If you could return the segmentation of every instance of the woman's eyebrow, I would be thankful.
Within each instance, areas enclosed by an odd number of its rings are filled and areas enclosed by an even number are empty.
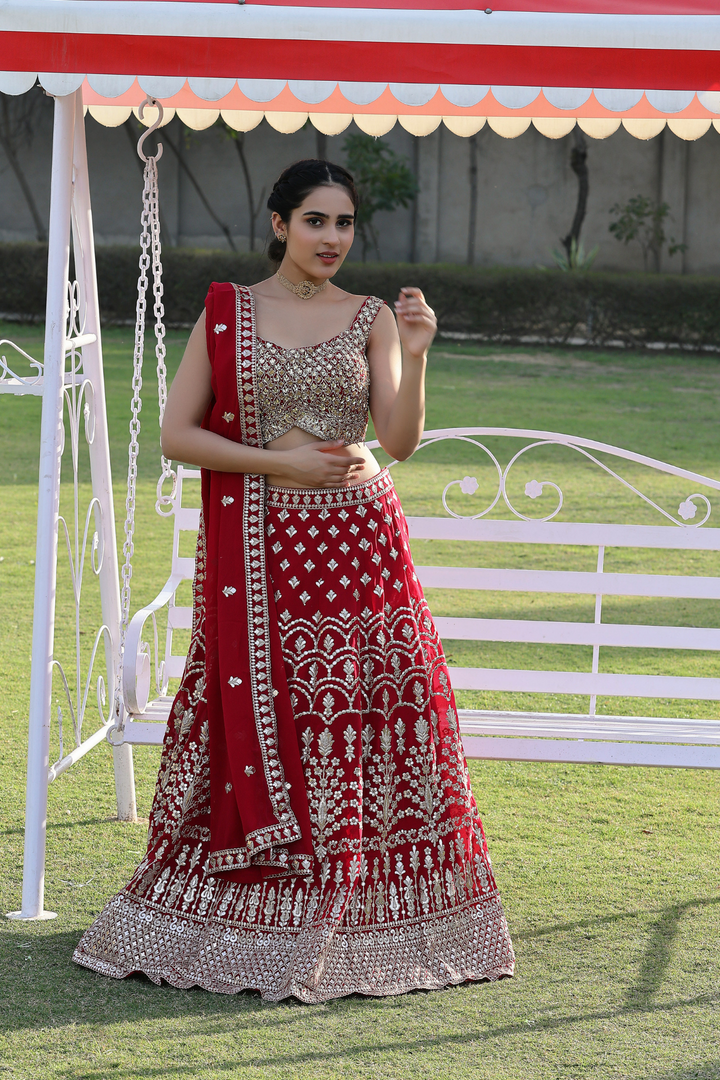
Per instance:
[[[303,213],[303,217],[319,217],[324,219],[328,219],[332,216],[324,212],[310,210]],[[337,219],[350,220],[355,220],[355,214],[351,213],[342,213],[337,215]]]

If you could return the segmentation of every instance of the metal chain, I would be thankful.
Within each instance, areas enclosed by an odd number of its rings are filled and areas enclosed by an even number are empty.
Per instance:
[[[121,616],[118,671],[115,689],[115,711],[117,730],[121,730],[124,723],[124,712],[122,706],[122,679],[126,634],[130,616],[132,565],[134,550],[135,514],[139,444],[142,380],[147,306],[148,270],[152,265],[159,411],[159,421],[162,426],[167,396],[167,379],[162,273],[157,162],[163,151],[160,143],[155,156],[146,157],[142,149],[145,139],[162,121],[163,110],[160,104],[149,97],[140,108],[140,119],[147,104],[158,108],[158,119],[139,140],[138,153],[145,162],[143,175],[144,183],[142,201],[139,271],[137,292],[130,431],[126,502],[125,537],[123,548],[124,562],[121,573]],[[156,511],[164,516],[172,512],[177,480],[170,463],[161,452],[161,474],[157,487]],[[172,479],[172,489],[169,495],[162,495],[162,485],[167,478]],[[169,512],[160,508],[170,506]]]
[[[162,428],[167,396],[167,377],[164,314],[160,230],[157,175],[150,191],[150,217],[155,327],[159,415],[159,424]],[[171,462],[160,452],[161,473],[157,486],[156,512],[162,516],[167,516],[172,513],[177,485],[177,477],[171,466]],[[172,487],[169,495],[164,495],[162,489],[166,479],[172,479]]]
[[[134,552],[135,509],[139,444],[142,379],[148,280],[147,273],[150,266],[151,226],[152,205],[150,196],[154,184],[157,192],[157,169],[155,159],[150,156],[145,165],[140,244],[141,248],[137,289],[135,336],[133,362],[132,392],[126,502],[125,537],[123,548],[124,562],[121,572],[121,615],[118,676],[115,691],[115,713],[119,721],[122,696],[122,672],[126,632],[129,620],[131,595],[132,559]]]

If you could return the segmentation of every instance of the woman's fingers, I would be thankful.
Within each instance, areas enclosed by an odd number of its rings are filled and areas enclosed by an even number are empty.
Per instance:
[[[342,454],[338,452],[341,447],[345,448],[344,439],[306,444],[294,451],[297,479],[305,483],[309,483],[319,486],[341,486],[351,483],[366,464],[365,458],[357,455],[348,456],[347,452]]]
[[[420,289],[412,287],[402,288],[395,305],[403,306],[417,304],[424,304],[425,300],[424,295]]]
[[[401,291],[395,305],[396,312],[400,317],[409,322],[416,322],[427,321],[430,326],[434,323],[434,312],[427,304],[421,289],[414,287],[404,287]]]
[[[409,303],[402,306],[402,311],[408,313],[429,313],[430,311],[429,307],[423,302],[417,301],[419,302]]]
[[[326,453],[326,460],[332,462],[334,466],[343,470],[352,465],[358,465],[362,466],[365,462],[364,458],[357,456],[347,457],[343,457]]]

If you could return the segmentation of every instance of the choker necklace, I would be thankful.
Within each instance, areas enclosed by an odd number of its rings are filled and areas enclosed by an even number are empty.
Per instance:
[[[277,270],[276,275],[280,283],[287,289],[295,294],[301,299],[306,300],[312,298],[315,294],[324,290],[327,286],[327,280],[323,281],[320,285],[316,285],[309,280],[305,280],[296,285],[290,281]]]

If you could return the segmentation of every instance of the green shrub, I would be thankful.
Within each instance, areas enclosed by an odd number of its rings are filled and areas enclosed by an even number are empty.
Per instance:
[[[194,323],[202,311],[209,284],[213,281],[234,281],[244,284],[252,284],[267,276],[271,265],[264,256],[258,255],[176,248],[164,250],[162,254],[164,291],[163,300],[168,323],[183,324]],[[139,249],[115,247],[97,248],[97,268],[100,305],[104,320],[112,321],[134,319],[136,305]],[[152,284],[148,296],[148,322],[152,316]]]
[[[413,284],[421,287],[437,313],[441,331],[512,341],[528,338],[553,343],[580,337],[599,345],[614,343],[635,347],[662,341],[693,349],[720,346],[720,278],[680,275],[591,273],[573,274],[537,269],[483,269],[447,264],[428,264],[347,263],[338,274],[337,283],[353,293],[375,294],[392,303],[402,285]],[[270,274],[270,263],[261,255],[165,248],[163,253],[165,318],[169,324],[192,324],[201,311],[208,284],[215,279],[251,284]],[[28,318],[43,316],[47,249],[39,244],[0,244],[0,311]],[[134,320],[139,248],[105,247],[97,249],[98,281],[102,316],[108,322]]]
[[[0,244],[0,312],[15,314],[31,318],[44,315],[45,307],[47,261],[47,245],[35,243],[18,243],[16,244]]]
[[[263,256],[188,249],[166,249],[162,252],[165,313],[169,324],[194,323],[201,311],[209,282],[231,280],[251,284],[268,275],[270,264]],[[0,312],[27,318],[43,317],[45,308],[45,279],[47,267],[47,245],[32,243],[0,244]],[[124,322],[135,319],[138,270],[140,249],[127,246],[97,247],[96,254],[100,310],[104,322]],[[148,323],[152,318],[152,285],[148,293]]]

